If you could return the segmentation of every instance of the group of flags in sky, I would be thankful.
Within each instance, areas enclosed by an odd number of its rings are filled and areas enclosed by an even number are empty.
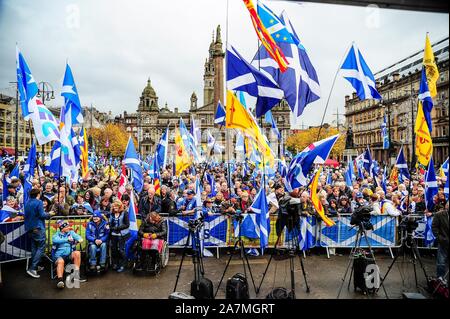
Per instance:
[[[230,45],[226,50],[226,107],[219,102],[213,124],[237,131],[236,150],[242,152],[267,174],[267,168],[273,169],[276,163],[288,190],[302,186],[310,186],[313,204],[328,226],[333,225],[332,221],[327,219],[316,193],[320,169],[312,179],[309,173],[314,164],[324,164],[340,135],[335,135],[311,144],[293,158],[288,166],[284,159],[284,150],[278,160],[255,118],[264,117],[282,144],[282,138],[271,110],[284,98],[295,117],[301,116],[307,105],[321,98],[321,90],[317,73],[286,12],[278,16],[258,0],[256,6],[249,0],[243,0],[261,44],[251,62],[244,59],[235,47]],[[48,169],[58,176],[69,176],[73,180],[78,179],[78,171],[81,166],[82,178],[87,175],[89,168],[87,134],[83,127],[77,135],[72,126],[84,124],[81,105],[71,68],[67,62],[61,91],[64,101],[58,121],[37,97],[38,86],[21,52],[17,48],[17,75],[21,109],[25,120],[32,120],[36,141],[41,145],[55,140],[50,156]],[[432,195],[438,192],[432,157],[431,122],[431,112],[436,91],[436,81],[439,75],[429,39],[427,34],[419,97],[418,113],[415,128],[416,138],[416,152],[419,163],[428,168],[426,175],[427,208],[432,206]],[[340,73],[353,86],[360,100],[383,98],[376,89],[374,76],[357,45],[353,41],[340,68]],[[193,164],[205,161],[198,149],[201,142],[201,132],[192,116],[189,131],[181,117],[175,132],[174,175],[179,176]],[[122,176],[126,169],[130,169],[132,184],[139,193],[143,187],[143,164],[130,136],[122,164]],[[168,161],[169,127],[163,133],[149,164],[153,182],[159,191],[160,169],[166,167]],[[262,250],[267,245],[270,228],[266,194],[261,187],[251,209],[259,214],[257,220]],[[360,158],[361,166],[355,166],[349,162],[345,177],[347,184],[351,184],[357,174],[361,177],[363,169],[375,178],[379,169],[367,148]],[[36,164],[36,145],[33,141],[25,168],[25,196],[28,196]],[[399,180],[410,179],[406,158],[401,147],[395,168]],[[224,148],[208,130],[207,135],[207,145],[211,153],[222,153]],[[384,149],[389,149],[391,143],[385,116],[381,128]],[[244,92],[255,99],[255,117],[247,107]],[[214,193],[214,176],[207,174],[207,179]],[[386,168],[380,184],[386,186]],[[448,197],[448,178],[445,192]],[[448,177],[448,159],[445,173]]]

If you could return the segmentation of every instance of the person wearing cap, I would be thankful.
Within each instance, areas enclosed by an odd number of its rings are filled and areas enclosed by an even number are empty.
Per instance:
[[[355,195],[355,199],[351,204],[351,208],[352,212],[358,207],[368,205],[368,203],[364,198],[364,197],[363,193],[358,191]]]
[[[80,251],[76,250],[76,243],[83,243],[83,238],[72,229],[67,221],[62,220],[58,220],[57,223],[59,230],[52,237],[52,253],[53,261],[56,265],[57,283],[57,288],[64,288],[64,284],[63,277],[65,266],[66,265],[72,262],[75,268],[74,273],[75,279],[81,282],[86,281],[81,278],[80,271],[81,259],[81,255]]]
[[[25,230],[30,238],[31,240],[31,254],[29,267],[27,270],[27,274],[34,278],[40,278],[39,274],[37,274],[38,266],[45,251],[46,236],[45,229],[45,220],[50,218],[52,215],[44,212],[43,204],[40,198],[40,190],[36,189],[31,189],[28,202],[25,205],[24,211],[25,217],[24,222]]]
[[[182,215],[192,215],[195,213],[195,209],[197,206],[197,202],[195,198],[195,191],[191,189],[188,189],[186,192],[186,198],[180,208]]]
[[[107,222],[103,217],[102,213],[98,210],[93,212],[93,216],[91,220],[88,224],[86,228],[86,239],[88,243],[89,247],[89,266],[90,270],[95,270],[97,265],[97,252],[100,251],[100,265],[101,269],[104,269],[106,264],[107,250],[107,244],[109,237],[109,226]]]

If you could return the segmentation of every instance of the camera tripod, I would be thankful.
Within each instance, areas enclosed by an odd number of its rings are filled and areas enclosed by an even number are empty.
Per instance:
[[[203,220],[201,217],[200,219],[190,220],[188,224],[189,230],[188,236],[185,245],[183,249],[181,261],[179,267],[173,292],[176,292],[176,290],[182,267],[187,251],[189,246],[191,246],[192,252],[192,260],[194,268],[194,280],[197,282],[204,274],[204,267],[201,248],[200,243],[200,239],[199,232],[203,224]]]
[[[232,252],[231,252],[225,268],[221,278],[218,285],[214,296],[216,297],[230,263],[237,248],[239,245],[239,251],[242,262],[244,272],[244,276],[247,280],[247,274],[246,267],[248,267],[248,271],[250,275],[255,292],[256,292],[256,287],[251,268],[247,254],[245,252],[245,245],[241,235],[242,229],[242,222],[244,217],[242,214],[238,214],[231,217],[237,220],[239,227],[239,232],[238,239],[235,241]]]
[[[359,251],[361,251],[361,242],[363,235],[364,237],[370,252],[370,256],[373,262],[377,269],[379,269],[375,259],[375,257],[367,235],[367,231],[364,226],[362,222],[359,222],[359,224],[351,227],[350,229],[355,228],[353,227],[358,227],[358,231],[356,235],[355,243],[350,252],[348,264],[337,296],[337,299],[339,299],[342,289],[345,283],[346,278],[350,269],[350,275],[347,288],[350,289],[351,280],[354,272],[354,265],[352,261],[355,259],[355,254]],[[384,289],[385,294],[387,298],[387,293],[382,281],[380,285]],[[378,291],[379,287],[373,291],[374,293]],[[368,292],[369,292],[366,288],[365,292],[369,295]],[[353,279],[356,280],[356,278]]]
[[[286,230],[291,229],[292,244],[288,247],[289,263],[290,269],[291,291],[293,300],[296,298],[295,291],[295,274],[294,276],[295,257],[298,256],[300,261],[302,272],[304,279],[306,287],[306,292],[309,293],[310,289],[307,279],[304,265],[302,257],[300,253],[301,252],[299,240],[298,236],[300,229],[300,225],[294,225],[293,216],[289,215],[288,218],[288,225],[285,226]],[[281,236],[283,230],[281,230],[277,237],[277,240],[274,247],[274,250],[269,259],[268,263],[264,272],[259,286],[256,291],[258,295],[272,260],[276,252]]]
[[[401,245],[398,250],[396,255],[392,261],[385,275],[381,280],[381,284],[383,284],[390,272],[392,268],[402,253],[405,258],[405,253],[408,251],[410,254],[410,261],[413,265],[415,282],[416,288],[418,288],[418,281],[416,265],[416,259],[419,263],[419,264],[423,271],[426,280],[428,285],[429,279],[424,266],[418,249],[417,242],[415,238],[413,238],[413,229],[406,229],[406,236],[407,237],[403,236]]]

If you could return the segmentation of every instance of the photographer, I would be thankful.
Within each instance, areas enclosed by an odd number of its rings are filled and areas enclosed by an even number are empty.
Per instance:
[[[432,225],[432,231],[438,242],[438,250],[436,263],[437,269],[437,277],[446,280],[445,276],[447,272],[448,268],[448,260],[449,238],[449,216],[448,211],[449,207],[448,200],[444,210],[442,210],[436,213],[433,218]]]
[[[275,187],[275,194],[278,201],[279,206],[278,213],[278,217],[276,223],[276,230],[277,236],[280,236],[285,226],[287,226],[289,230],[292,230],[296,225],[298,228],[301,211],[302,204],[300,199],[295,197],[298,196],[298,188],[289,194],[286,194],[282,185],[278,184]]]

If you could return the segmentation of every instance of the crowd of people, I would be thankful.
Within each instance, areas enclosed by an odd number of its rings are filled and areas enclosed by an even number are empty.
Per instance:
[[[45,220],[53,216],[60,216],[58,223],[59,231],[51,238],[55,248],[53,256],[57,266],[58,287],[63,287],[62,276],[64,265],[72,260],[77,270],[80,266],[80,253],[73,249],[73,244],[85,240],[89,243],[89,263],[91,268],[106,266],[107,244],[111,246],[112,268],[119,272],[126,271],[130,257],[129,251],[130,223],[128,212],[131,201],[135,202],[137,214],[143,221],[139,230],[139,243],[160,250],[167,231],[164,216],[193,216],[200,206],[204,215],[222,214],[229,215],[248,212],[260,188],[265,184],[270,214],[277,215],[281,222],[284,214],[281,202],[287,198],[296,205],[298,216],[315,216],[320,219],[311,201],[310,189],[306,187],[287,192],[284,180],[278,171],[274,176],[267,177],[248,169],[243,175],[244,165],[233,164],[234,168],[231,174],[227,175],[228,165],[222,164],[211,166],[198,165],[178,177],[173,176],[171,166],[161,172],[161,178],[158,184],[145,172],[142,192],[136,193],[131,183],[126,184],[125,189],[119,189],[119,175],[104,175],[104,167],[97,166],[90,171],[89,177],[69,183],[55,177],[48,171],[33,180],[28,202],[24,204],[23,176],[8,178],[13,167],[4,167],[5,175],[2,179],[10,182],[2,184],[3,204],[0,216],[0,222],[11,222],[25,219],[25,226],[32,239],[32,259],[28,273],[38,279],[39,264],[45,248]],[[433,228],[438,244],[438,276],[444,277],[448,261],[448,200],[444,193],[445,177],[437,177],[438,193],[434,198],[433,210],[427,210],[425,203],[425,183],[423,175],[417,172],[411,176],[411,180],[388,182],[384,188],[366,172],[364,177],[357,178],[347,185],[344,166],[335,168],[326,168],[318,183],[318,195],[327,216],[334,217],[353,213],[358,206],[369,206],[372,215],[403,216],[413,214],[427,216],[437,215]],[[64,216],[91,216],[84,239],[76,234],[65,221]],[[196,180],[200,180],[201,202],[197,203]],[[284,225],[278,222],[276,231],[281,231]],[[95,256],[100,255],[99,261]]]

